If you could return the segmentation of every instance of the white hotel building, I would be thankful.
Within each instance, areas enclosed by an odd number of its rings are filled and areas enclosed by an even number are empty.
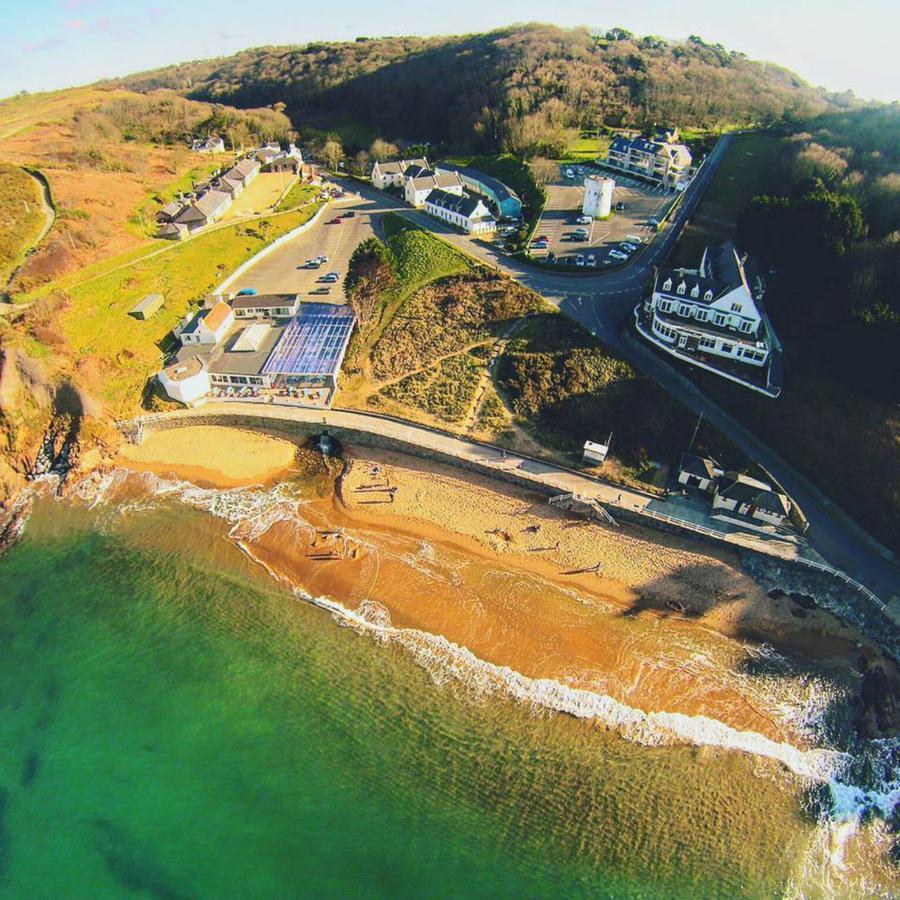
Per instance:
[[[698,269],[662,269],[657,272],[651,297],[637,308],[637,329],[645,338],[673,355],[773,396],[780,394],[780,384],[773,384],[767,373],[762,372],[770,361],[775,341],[771,326],[760,305],[763,290],[760,282],[753,290],[748,283],[743,262],[733,242],[729,241],[718,248],[706,248]],[[780,365],[776,380],[780,381]]]

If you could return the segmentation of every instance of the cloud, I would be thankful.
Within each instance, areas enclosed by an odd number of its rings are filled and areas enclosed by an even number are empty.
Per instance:
[[[77,18],[67,21],[66,26],[69,30],[78,31],[85,30],[88,26],[87,22],[82,19]]]
[[[61,38],[46,38],[41,40],[26,42],[23,46],[24,52],[33,53],[44,52],[53,50],[61,46],[63,42]]]
[[[58,0],[58,4],[64,9],[68,11],[73,12],[89,8],[95,4],[97,0]]]

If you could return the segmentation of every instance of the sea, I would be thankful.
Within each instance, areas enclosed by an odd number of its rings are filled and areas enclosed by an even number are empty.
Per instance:
[[[539,677],[484,658],[444,635],[393,623],[385,597],[414,589],[433,605],[445,591],[526,614],[536,594],[561,617],[585,615],[586,599],[504,570],[500,562],[467,566],[454,550],[340,523],[378,570],[377,582],[287,577],[262,550],[276,528],[282,555],[309,551],[309,535],[325,532],[329,513],[308,483],[222,491],[151,476],[115,472],[56,497],[51,485],[35,488],[22,536],[0,559],[0,896],[9,898],[558,897],[631,898],[892,897],[900,890],[889,819],[899,796],[894,745],[871,746],[864,761],[830,738],[821,697],[839,698],[841,684],[762,647],[714,651],[700,634],[684,662],[698,656],[774,721],[784,721],[789,741],[742,730],[710,716],[630,707],[619,693],[573,686],[574,679]],[[650,666],[665,641],[643,619],[597,611],[597,642],[613,641],[632,665]],[[732,673],[740,649],[760,664]]]

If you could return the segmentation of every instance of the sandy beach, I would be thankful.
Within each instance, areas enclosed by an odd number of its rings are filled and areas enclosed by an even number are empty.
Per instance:
[[[140,445],[126,444],[120,449],[118,463],[135,471],[149,471],[159,475],[171,475],[206,486],[228,488],[267,483],[290,470],[295,461],[296,445],[289,441],[261,433],[219,426],[191,426],[150,433]]]
[[[781,699],[797,691],[796,675],[773,674],[760,679],[746,677],[773,648],[824,672],[855,694],[860,681],[856,667],[861,656],[894,672],[877,648],[825,610],[802,608],[788,596],[771,598],[742,569],[736,551],[678,535],[624,523],[618,528],[590,521],[547,504],[544,496],[468,471],[395,452],[345,446],[345,460],[328,476],[319,454],[284,440],[237,429],[190,427],[152,435],[138,448],[128,448],[120,464],[227,488],[286,477],[317,481],[297,520],[283,518],[241,545],[271,573],[313,596],[333,597],[348,609],[367,610],[414,634],[439,635],[487,662],[610,696],[637,708],[707,716],[778,740],[803,741]]]

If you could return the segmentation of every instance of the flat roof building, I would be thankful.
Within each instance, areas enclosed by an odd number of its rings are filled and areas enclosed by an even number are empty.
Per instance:
[[[156,314],[162,306],[164,302],[164,298],[162,294],[154,293],[146,296],[129,311],[129,315],[140,320],[147,320]]]

